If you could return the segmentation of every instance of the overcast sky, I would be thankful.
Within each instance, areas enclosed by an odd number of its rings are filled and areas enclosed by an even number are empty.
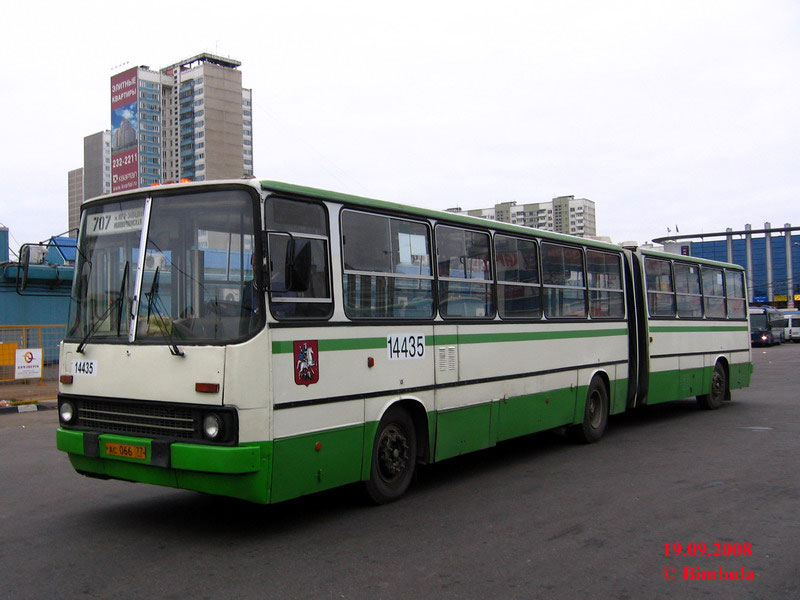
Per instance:
[[[144,64],[156,69],[205,51],[241,60],[244,86],[254,89],[254,165],[256,176],[440,209],[486,207],[502,201],[537,202],[568,194],[596,201],[598,234],[617,240],[649,241],[679,227],[681,233],[742,228],[745,223],[800,224],[800,3],[793,1],[567,1],[358,1],[162,2],[25,2],[5,12],[4,65],[0,72],[0,116],[3,134],[0,219],[18,243],[43,239],[67,229],[67,171],[82,166],[83,137],[110,127],[109,76],[132,66]]]

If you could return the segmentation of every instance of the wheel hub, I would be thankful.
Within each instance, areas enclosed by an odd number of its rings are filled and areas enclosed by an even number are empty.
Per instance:
[[[378,454],[379,468],[381,475],[388,480],[394,479],[402,475],[408,467],[409,448],[407,439],[401,430],[394,426],[390,426],[384,431],[379,443]]]
[[[595,391],[588,399],[589,404],[588,409],[589,422],[592,427],[595,428],[599,427],[602,419],[601,399],[599,394]]]

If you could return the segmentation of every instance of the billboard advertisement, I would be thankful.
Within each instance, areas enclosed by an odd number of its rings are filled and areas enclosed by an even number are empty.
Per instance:
[[[137,102],[138,90],[138,69],[134,68],[111,77],[111,118],[112,192],[130,190],[138,187],[138,106]]]

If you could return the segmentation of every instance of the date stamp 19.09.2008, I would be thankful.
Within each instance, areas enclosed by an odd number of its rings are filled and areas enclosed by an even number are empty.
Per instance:
[[[687,544],[675,543],[664,543],[664,554],[667,558],[688,557],[717,557],[722,558],[749,557],[752,553],[752,545],[748,542],[728,542],[698,543],[692,542]],[[715,568],[702,568],[695,566],[684,566],[679,569],[673,566],[668,566],[662,569],[663,579],[670,581],[678,580],[687,581],[705,580],[718,581],[754,581],[754,572],[742,566],[732,568],[728,566],[719,566]]]

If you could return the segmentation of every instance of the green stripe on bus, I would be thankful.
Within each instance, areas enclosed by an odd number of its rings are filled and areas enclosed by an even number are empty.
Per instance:
[[[318,340],[318,347],[320,352],[325,351],[357,350],[385,348],[387,344],[386,337],[378,337],[374,338],[326,339]],[[278,354],[293,353],[293,341],[273,341],[272,346],[272,350],[274,354]],[[426,344],[430,341],[428,337]]]
[[[748,326],[681,326],[659,326],[655,327],[650,327],[650,332],[722,332],[745,331],[749,331]]]
[[[486,343],[511,342],[600,337],[627,335],[628,331],[625,327],[620,329],[557,331],[473,334],[453,334],[426,336],[426,345],[448,345]],[[360,350],[386,348],[386,337],[367,338],[337,339],[319,340],[319,351]],[[285,354],[293,352],[293,341],[272,341],[272,354]]]

